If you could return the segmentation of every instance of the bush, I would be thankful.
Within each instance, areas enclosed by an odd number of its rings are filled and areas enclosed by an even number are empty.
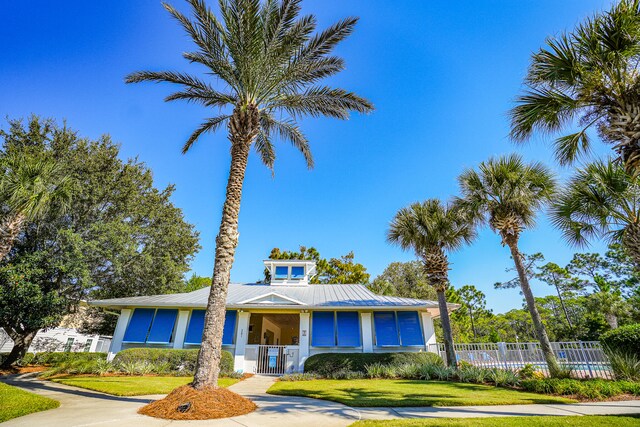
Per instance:
[[[194,373],[199,349],[170,349],[148,348],[133,348],[120,351],[116,356],[113,362],[115,366],[119,368],[126,367],[123,371],[136,372],[135,366],[140,371],[142,365],[134,365],[137,363],[146,363],[152,367],[151,373],[170,373],[184,375],[191,375]],[[222,351],[221,366],[221,375],[227,376],[234,372],[233,366],[234,364],[233,357],[229,351]]]
[[[316,379],[318,378],[318,376],[312,373],[294,373],[292,374],[286,374],[280,377],[278,381],[304,381]]]
[[[398,353],[327,353],[319,354],[309,357],[305,363],[305,372],[312,372],[324,376],[329,376],[332,372],[341,371],[349,371],[367,374],[366,365],[378,364],[396,367],[408,364],[422,365],[427,364],[436,364],[444,367],[441,357],[434,353],[426,352],[418,352],[414,353],[406,352]]]
[[[43,352],[35,354],[31,353],[26,354],[20,362],[21,366],[29,365],[60,366],[64,364],[68,364],[74,362],[94,362],[98,360],[106,360],[107,354],[105,353],[91,352]]]
[[[621,351],[617,351],[607,350],[607,355],[612,369],[615,375],[616,379],[621,380],[640,381],[640,357],[634,354]]]
[[[600,340],[603,346],[606,350],[628,354],[632,354],[640,358],[640,324],[633,324],[620,327],[607,332],[601,335]]]
[[[532,392],[546,394],[572,396],[585,399],[600,399],[613,397],[624,394],[630,394],[636,396],[640,396],[640,383],[627,381],[609,381],[600,379],[592,380],[560,379],[548,378],[546,379],[527,380],[521,381],[521,387],[526,390]]]

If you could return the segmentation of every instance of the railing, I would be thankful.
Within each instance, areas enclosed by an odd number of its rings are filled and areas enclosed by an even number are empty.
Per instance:
[[[281,375],[285,373],[286,365],[286,355],[285,346],[273,345],[259,345],[258,349],[256,373],[270,375]]]
[[[535,342],[521,343],[501,343],[483,343],[455,344],[454,347],[458,361],[464,361],[476,366],[500,368],[510,370],[518,370],[528,364],[534,365],[536,369],[548,376],[548,369],[539,343]],[[598,378],[613,379],[613,374],[608,360],[598,341],[576,341],[572,342],[552,342],[551,346],[562,368],[571,371],[572,375],[583,378]],[[429,349],[445,357],[444,344],[431,344]]]

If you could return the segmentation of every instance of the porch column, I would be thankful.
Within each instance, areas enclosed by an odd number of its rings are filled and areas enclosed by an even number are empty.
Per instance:
[[[362,332],[362,344],[364,353],[373,353],[373,341],[372,318],[372,312],[360,312],[360,317]]]
[[[116,327],[113,335],[108,354],[107,358],[110,362],[115,356],[122,348],[122,342],[132,311],[131,309],[122,309],[118,319]]]
[[[235,340],[234,365],[234,371],[242,373],[244,370],[245,354],[245,350],[248,338],[248,333],[249,323],[251,312],[238,311],[238,321]]]
[[[299,336],[299,347],[298,372],[304,372],[304,364],[306,360],[309,356],[310,350],[310,312],[301,312],[300,315],[299,329],[300,327]]]
[[[176,325],[173,349],[182,349],[184,346],[184,341],[188,322],[189,314],[189,310],[179,310]]]
[[[426,349],[427,351],[439,354],[438,349],[436,343],[436,336],[433,319],[429,312],[421,312],[422,321],[424,338]]]

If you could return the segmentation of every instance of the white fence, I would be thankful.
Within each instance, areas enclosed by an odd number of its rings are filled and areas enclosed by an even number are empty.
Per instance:
[[[548,376],[548,368],[543,356],[539,343],[535,342],[521,343],[483,343],[455,344],[454,347],[458,361],[465,361],[476,366],[501,368],[511,370],[517,370],[528,364],[534,365],[536,369]],[[551,346],[561,366],[566,369],[570,369],[573,376],[585,378],[600,378],[613,379],[613,374],[608,360],[598,341],[576,341],[574,342],[552,342]],[[432,344],[430,350],[439,354],[445,358],[444,344]]]

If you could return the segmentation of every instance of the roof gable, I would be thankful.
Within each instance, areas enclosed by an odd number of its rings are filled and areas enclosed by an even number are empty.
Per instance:
[[[293,298],[282,295],[276,292],[272,292],[262,295],[238,302],[238,304],[265,305],[306,305],[306,304]]]

